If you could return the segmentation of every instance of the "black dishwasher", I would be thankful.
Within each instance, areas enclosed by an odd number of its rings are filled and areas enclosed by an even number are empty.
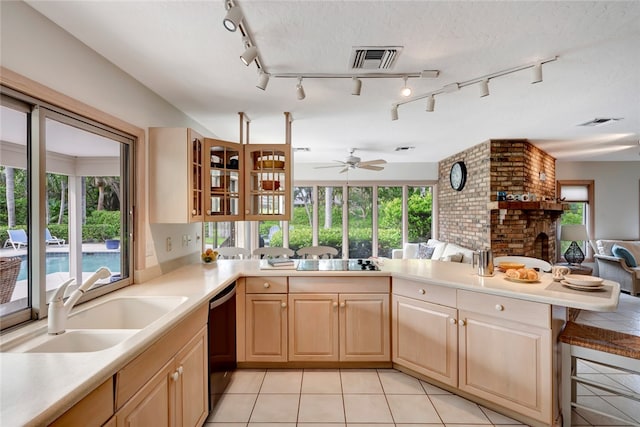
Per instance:
[[[211,300],[208,321],[208,366],[210,403],[209,408],[211,412],[230,382],[232,372],[237,367],[236,352],[236,284],[234,281]]]

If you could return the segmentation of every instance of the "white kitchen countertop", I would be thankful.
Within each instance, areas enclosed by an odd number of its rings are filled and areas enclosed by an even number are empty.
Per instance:
[[[109,299],[126,296],[186,296],[187,300],[172,311],[122,343],[102,351],[87,353],[13,353],[3,350],[30,336],[46,333],[47,323],[45,319],[0,336],[0,426],[44,425],[52,421],[133,359],[174,325],[214,296],[227,285],[242,276],[389,276],[538,302],[593,311],[615,311],[618,303],[619,283],[604,281],[613,290],[608,294],[573,291],[559,287],[560,290],[547,290],[553,283],[550,273],[542,273],[540,283],[522,284],[506,281],[502,272],[490,277],[479,277],[471,265],[427,260],[385,260],[380,271],[355,272],[345,271],[303,271],[259,268],[265,261],[245,261],[221,260],[213,264],[195,264],[183,267],[144,283],[132,285],[77,307],[72,312],[80,311]]]

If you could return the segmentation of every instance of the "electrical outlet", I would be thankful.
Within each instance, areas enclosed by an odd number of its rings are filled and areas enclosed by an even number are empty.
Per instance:
[[[166,240],[166,251],[168,252],[172,251],[172,242],[171,237],[167,237]]]

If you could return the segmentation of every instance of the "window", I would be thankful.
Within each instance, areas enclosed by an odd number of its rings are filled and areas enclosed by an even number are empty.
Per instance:
[[[0,306],[2,329],[32,318],[45,316],[47,303],[58,286],[69,278],[75,279],[71,289],[84,281],[98,268],[105,266],[111,270],[111,277],[99,281],[84,295],[81,301],[93,298],[131,283],[132,251],[132,215],[133,137],[101,124],[3,88],[0,167],[2,190],[0,211],[2,242],[10,236],[7,230],[24,230],[25,243],[16,245],[3,243],[1,254],[2,259],[19,258],[21,263],[13,292]]]
[[[564,201],[564,203],[569,203],[569,209],[562,214],[560,221],[560,225],[571,224],[581,224],[585,225],[589,239],[594,236],[593,220],[594,216],[594,181],[589,180],[585,181],[582,180],[578,181],[557,181],[557,192]],[[583,242],[577,242],[580,246],[587,259],[592,258],[593,252],[587,241]],[[567,241],[559,241],[557,257],[559,261],[571,243]],[[558,234],[558,241],[560,236]]]

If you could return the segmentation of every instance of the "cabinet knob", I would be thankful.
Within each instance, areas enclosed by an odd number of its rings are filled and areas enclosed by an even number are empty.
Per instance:
[[[287,303],[283,302],[282,301],[281,306],[282,308],[286,308],[287,307]]]
[[[345,301],[344,303],[343,301],[341,304],[340,302],[340,307],[344,308],[346,305]]]
[[[182,365],[178,367],[177,372],[180,375],[182,375],[184,371],[184,369]]]
[[[498,311],[502,311],[504,310],[504,306],[500,304],[496,304],[495,306],[495,310]]]
[[[192,210],[192,215],[196,215],[196,210],[194,210],[196,209]]]
[[[466,322],[465,321],[461,319],[461,320],[458,321],[459,326],[462,327],[466,325]]]
[[[177,381],[178,381],[179,377],[179,373],[176,371],[171,374],[171,378],[174,382]]]
[[[338,302],[333,302],[332,306],[333,304],[333,307],[338,307]]]
[[[422,295],[424,295],[426,293],[425,289],[422,289],[422,288],[417,291]]]
[[[456,319],[454,318],[449,318],[449,323],[455,325],[456,323]]]
[[[271,286],[270,285],[268,282],[265,282],[263,285],[264,288],[267,289]]]
[[[248,214],[246,215],[250,214],[250,210],[245,210],[245,214]]]
[[[209,210],[205,211],[207,212],[207,215],[211,215],[211,211]]]

